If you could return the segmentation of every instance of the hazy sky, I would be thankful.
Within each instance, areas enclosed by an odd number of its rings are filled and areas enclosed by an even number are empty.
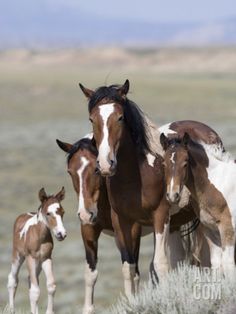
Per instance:
[[[157,0],[117,0],[115,1],[109,0],[48,0],[53,5],[68,5],[80,8],[90,12],[101,16],[122,17],[127,17],[136,19],[156,21],[210,21],[221,18],[236,16],[236,0]],[[31,1],[33,0],[26,0]]]

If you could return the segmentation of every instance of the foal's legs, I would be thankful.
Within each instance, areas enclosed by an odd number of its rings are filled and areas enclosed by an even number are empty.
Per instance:
[[[34,314],[38,314],[38,302],[40,293],[39,282],[38,278],[40,271],[40,263],[30,255],[26,258],[27,263],[27,267],[29,272],[29,282],[30,284],[29,293],[31,308],[31,313]]]
[[[42,267],[46,277],[47,288],[48,292],[48,302],[47,307],[46,314],[53,314],[54,312],[54,297],[56,290],[56,286],[54,277],[53,272],[52,264],[52,260],[53,259],[49,258],[42,263]]]
[[[129,298],[135,293],[135,288],[134,281],[136,270],[135,258],[133,250],[132,230],[134,223],[129,221],[123,217],[119,216],[112,209],[111,211],[112,222],[115,234],[115,238],[116,242],[121,254],[122,264],[122,270],[124,281],[124,287],[126,296]]]
[[[166,200],[164,196],[160,203],[159,207],[155,211],[153,215],[154,225],[154,238],[155,246],[152,264],[150,267],[151,271],[151,277],[155,276],[158,281],[158,277],[164,276],[169,269],[169,262],[168,255],[167,246],[169,231],[169,209],[170,205]]]
[[[233,274],[231,273],[235,271],[234,250],[235,252],[235,232],[234,227],[232,223],[231,217],[224,217],[224,221],[221,221],[218,226],[221,238],[222,250],[222,267],[224,274]]]
[[[9,298],[9,302],[10,310],[13,314],[15,310],[14,304],[14,300],[17,287],[18,283],[18,276],[20,268],[23,263],[25,259],[23,256],[18,255],[13,261],[11,266],[11,270],[8,276],[8,284]]]
[[[83,310],[83,314],[90,314],[94,313],[94,289],[98,274],[98,272],[96,268],[97,262],[98,239],[101,232],[101,228],[97,225],[81,225],[81,231],[85,249],[86,257],[87,262],[85,266],[85,297]]]

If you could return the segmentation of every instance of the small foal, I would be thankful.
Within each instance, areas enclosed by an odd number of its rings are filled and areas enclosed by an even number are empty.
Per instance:
[[[15,311],[14,300],[18,282],[18,276],[20,268],[26,258],[29,275],[29,294],[32,314],[38,314],[38,301],[40,293],[39,284],[39,275],[42,268],[46,276],[48,295],[48,302],[46,314],[54,314],[54,308],[53,300],[56,288],[52,267],[52,259],[53,241],[51,231],[53,232],[58,241],[62,241],[66,236],[66,231],[62,222],[64,211],[60,203],[65,197],[64,186],[59,193],[48,197],[43,187],[39,192],[39,197],[41,204],[37,212],[35,213],[28,213],[20,215],[16,220],[14,226],[13,242],[12,261],[11,272],[9,273],[8,280],[9,302],[11,313]]]

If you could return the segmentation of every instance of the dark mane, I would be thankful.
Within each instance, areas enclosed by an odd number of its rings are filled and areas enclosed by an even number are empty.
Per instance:
[[[75,143],[74,143],[72,148],[71,149],[68,153],[67,158],[67,164],[68,164],[72,157],[79,149],[83,149],[88,150],[93,154],[96,156],[98,155],[96,147],[91,139],[87,138],[83,138],[81,139]]]
[[[110,86],[104,86],[97,89],[92,96],[88,104],[88,109],[90,114],[93,109],[100,101],[104,100],[109,102],[110,101],[118,103],[123,106],[124,114],[124,120],[128,129],[129,129],[132,139],[136,146],[140,157],[144,158],[147,153],[151,151],[148,140],[148,135],[147,124],[142,111],[134,102],[125,97],[125,98],[121,97],[117,90],[121,86],[117,85],[112,85]]]

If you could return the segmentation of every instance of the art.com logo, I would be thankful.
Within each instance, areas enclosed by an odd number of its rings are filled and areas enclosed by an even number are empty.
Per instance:
[[[200,269],[196,269],[193,288],[193,294],[195,299],[198,300],[202,299],[207,300],[217,300],[221,299],[221,273],[219,269],[202,268],[200,271]]]

